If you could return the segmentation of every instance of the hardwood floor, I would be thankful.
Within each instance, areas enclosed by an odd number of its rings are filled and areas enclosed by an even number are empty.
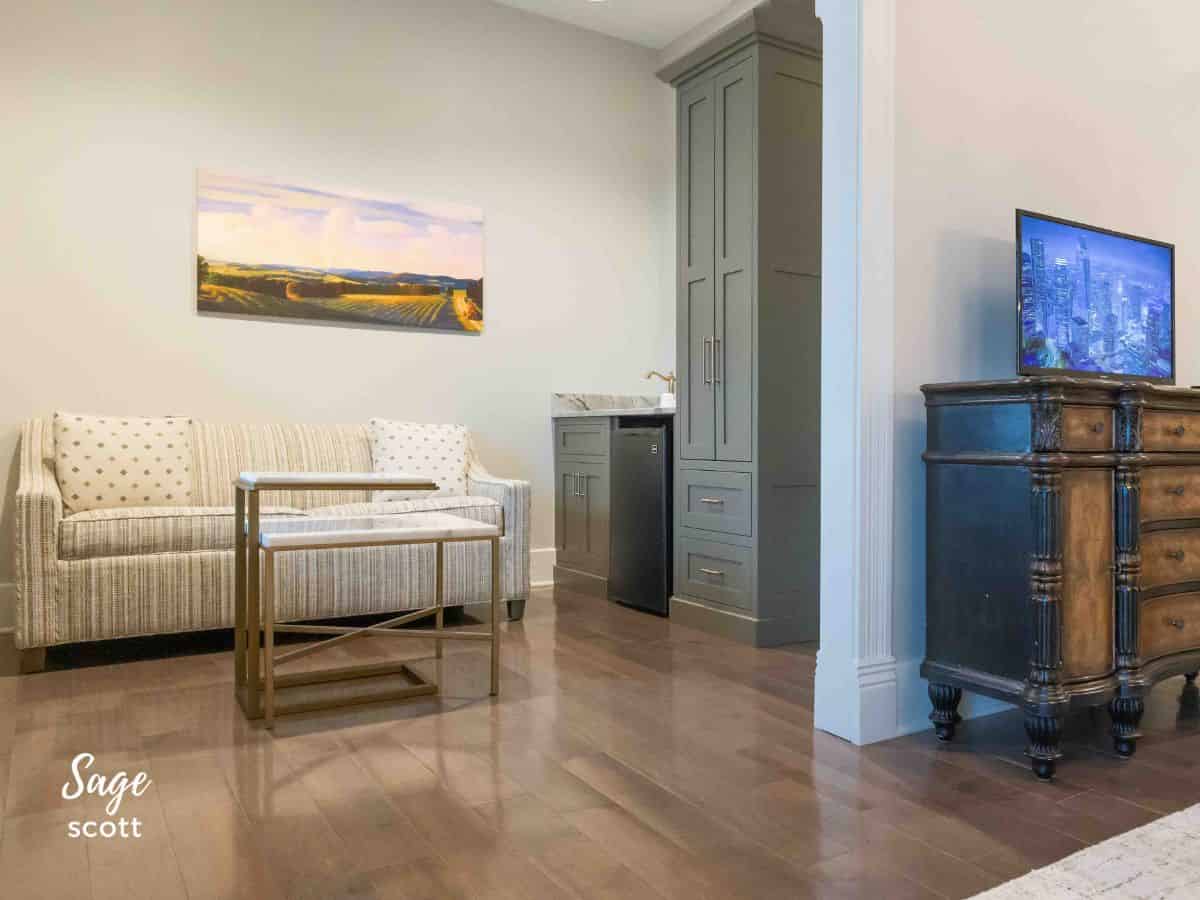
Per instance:
[[[1020,717],[1007,713],[963,724],[955,744],[939,746],[930,731],[860,749],[812,729],[813,646],[758,651],[578,594],[536,590],[524,621],[506,626],[500,698],[489,700],[487,653],[448,646],[441,698],[280,721],[273,735],[245,721],[231,697],[232,654],[222,651],[86,666],[113,653],[143,652],[155,642],[51,652],[51,672],[17,677],[11,645],[0,656],[0,804],[0,894],[17,898],[434,898],[963,897],[1200,800],[1200,726],[1178,699],[1182,678],[1165,682],[1151,695],[1137,756],[1127,763],[1110,754],[1103,713],[1071,720],[1058,779],[1037,784],[1024,760]],[[95,772],[146,770],[154,783],[142,797],[126,797],[118,815],[141,819],[142,839],[68,839],[69,821],[107,818],[100,798],[62,799],[72,757],[85,750],[96,755]],[[360,641],[338,651],[344,661],[394,653],[393,641]],[[176,651],[211,637],[168,641]]]

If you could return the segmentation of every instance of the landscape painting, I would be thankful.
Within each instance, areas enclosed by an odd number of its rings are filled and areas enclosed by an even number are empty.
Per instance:
[[[198,176],[197,219],[197,305],[200,312],[258,317],[291,318],[472,333],[483,330],[483,218],[481,210],[444,203],[368,199],[284,183],[201,171]]]

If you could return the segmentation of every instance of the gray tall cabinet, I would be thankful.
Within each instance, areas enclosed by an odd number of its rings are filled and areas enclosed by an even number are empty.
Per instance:
[[[675,619],[763,646],[818,638],[820,307],[821,40],[812,0],[770,0],[658,75],[677,89],[677,370],[679,374],[675,472],[675,574],[670,616]]]

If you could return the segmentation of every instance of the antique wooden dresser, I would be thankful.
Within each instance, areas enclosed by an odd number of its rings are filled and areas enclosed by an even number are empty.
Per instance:
[[[1013,380],[924,386],[927,422],[927,650],[921,673],[928,679],[934,727],[940,740],[953,738],[962,688],[1021,705],[1034,773],[1047,780],[1055,771],[1064,714],[1079,705],[1106,704],[1110,712],[1115,751],[1126,758],[1134,753],[1145,693],[1161,678],[1183,673],[1191,683],[1200,667],[1200,391],[1137,382],[1093,381],[1064,377],[1035,377]]]

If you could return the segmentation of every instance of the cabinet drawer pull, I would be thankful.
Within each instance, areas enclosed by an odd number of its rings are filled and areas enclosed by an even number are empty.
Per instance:
[[[1171,559],[1177,561],[1182,561],[1185,557],[1185,552],[1181,549],[1176,549],[1174,550],[1167,551],[1166,556]]]
[[[1181,485],[1178,485],[1173,487],[1167,488],[1167,493],[1175,496],[1180,497],[1184,495],[1185,491],[1185,486]]]
[[[1168,617],[1164,620],[1166,624],[1171,627],[1182,630],[1185,625],[1185,620],[1181,618],[1172,617]]]
[[[1170,432],[1176,436],[1181,437],[1186,433],[1186,429],[1184,425],[1180,424],[1171,429],[1170,428]]]
[[[704,504],[717,505],[724,505],[725,501],[719,498],[711,498],[703,497],[699,498],[699,502]]]
[[[1102,434],[1105,430],[1105,425],[1102,421],[1094,423],[1091,427],[1091,431],[1096,434]]]
[[[705,568],[699,568],[699,572],[705,575],[716,577],[724,577],[724,572],[720,570]]]

